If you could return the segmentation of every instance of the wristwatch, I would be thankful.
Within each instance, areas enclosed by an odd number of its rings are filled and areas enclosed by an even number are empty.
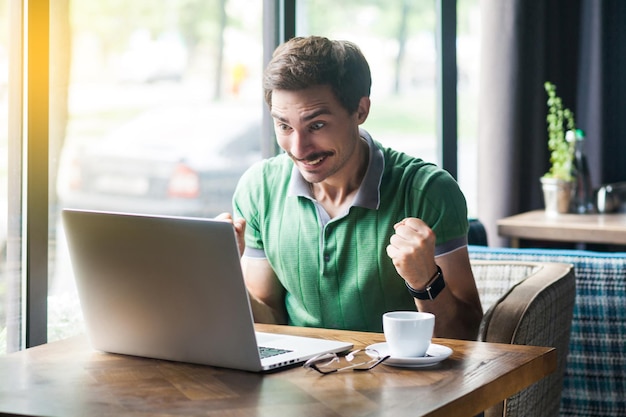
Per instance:
[[[437,271],[426,286],[425,290],[420,291],[413,289],[405,280],[405,284],[409,292],[414,298],[422,300],[434,300],[437,296],[445,287],[445,283],[443,275],[441,269],[437,264]]]

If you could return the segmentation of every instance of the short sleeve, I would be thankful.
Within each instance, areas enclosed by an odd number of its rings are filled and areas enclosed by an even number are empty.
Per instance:
[[[241,177],[236,188],[233,198],[233,204],[234,216],[237,218],[244,218],[246,222],[245,241],[248,248],[263,250],[264,248],[261,230],[260,217],[260,208],[259,204],[263,201],[264,185],[263,163],[261,162],[250,167]]]

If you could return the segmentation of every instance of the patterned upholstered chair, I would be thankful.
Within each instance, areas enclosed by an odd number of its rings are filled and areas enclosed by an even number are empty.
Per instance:
[[[485,417],[506,416],[534,416],[558,416],[569,343],[573,309],[575,298],[575,278],[573,268],[570,264],[514,261],[488,261],[472,260],[472,267],[479,291],[485,314],[479,331],[479,340],[491,342],[556,347],[559,362],[555,372],[500,404],[493,407],[485,412]]]
[[[560,415],[564,417],[626,417],[626,252],[602,252],[582,250],[526,248],[518,249],[471,246],[469,249],[472,262],[479,260],[515,262],[555,262],[573,264],[576,278],[576,299],[574,309],[568,359],[564,379]]]

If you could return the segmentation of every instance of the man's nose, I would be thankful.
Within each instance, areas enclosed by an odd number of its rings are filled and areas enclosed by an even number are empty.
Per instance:
[[[289,152],[295,157],[299,159],[305,158],[310,152],[311,142],[309,137],[306,132],[294,130],[291,137],[290,146]]]

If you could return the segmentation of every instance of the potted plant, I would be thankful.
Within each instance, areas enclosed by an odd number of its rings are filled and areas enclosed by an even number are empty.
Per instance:
[[[563,108],[562,100],[556,93],[556,86],[548,81],[543,85],[547,94],[548,113],[546,118],[548,134],[548,147],[550,151],[550,168],[541,179],[544,197],[545,209],[548,214],[568,213],[574,186],[573,170],[575,146],[575,123],[574,114],[569,108]]]

